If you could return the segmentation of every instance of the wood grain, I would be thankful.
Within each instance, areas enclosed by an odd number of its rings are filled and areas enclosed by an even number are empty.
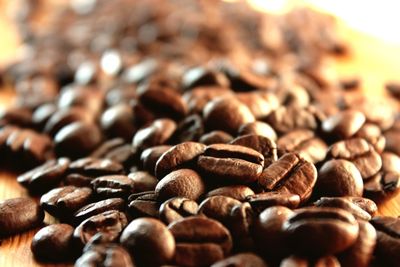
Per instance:
[[[336,65],[337,72],[344,76],[357,76],[363,78],[363,90],[368,97],[376,98],[387,97],[383,89],[383,85],[385,81],[399,79],[400,69],[400,45],[392,45],[354,31],[343,25],[340,28],[341,32],[349,41],[353,47],[351,56],[339,59]],[[26,233],[8,238],[1,241],[0,248],[0,266],[55,266],[53,265],[39,265],[33,258],[30,249],[30,243],[34,233],[39,229],[35,229]],[[0,200],[15,197],[27,195],[26,191],[15,181],[15,174],[8,173],[4,171],[0,173]],[[379,214],[383,215],[400,216],[400,195],[399,195],[379,205]],[[16,51],[9,47],[16,44],[16,37],[8,33],[9,42],[0,42],[0,65],[7,58]],[[5,107],[11,102],[12,94],[9,90],[0,90],[0,110]],[[11,30],[7,27],[0,10],[0,32],[5,33]],[[54,220],[46,215],[46,222],[50,223]],[[59,266],[70,266],[68,265],[56,265]]]

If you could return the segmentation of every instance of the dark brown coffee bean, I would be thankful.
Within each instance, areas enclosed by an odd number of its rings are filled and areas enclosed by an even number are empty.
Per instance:
[[[229,88],[229,81],[225,75],[221,72],[217,72],[212,70],[201,67],[195,67],[190,69],[185,72],[182,78],[182,85],[185,89],[189,89],[200,86],[219,86]]]
[[[252,149],[238,145],[216,144],[207,147],[203,155],[198,158],[198,167],[205,173],[223,181],[241,183],[239,184],[254,182],[262,172],[264,158],[263,155]]]
[[[0,201],[0,228],[1,230],[0,235],[4,237],[20,233],[34,228],[40,225],[43,221],[44,217],[44,213],[40,206],[32,199],[28,198],[15,198],[11,199]]]
[[[290,209],[282,206],[275,206],[266,209],[262,212],[259,215],[256,219],[254,225],[252,229],[252,236],[255,242],[258,253],[267,259],[274,261],[278,260],[289,253],[289,249],[287,245],[286,237],[287,233],[282,228],[284,224],[287,220],[293,213]]]
[[[68,170],[69,173],[76,173],[91,176],[98,176],[112,174],[119,174],[123,172],[123,166],[117,162],[108,159],[104,159],[92,158],[88,157],[86,158],[82,158],[74,161],[70,163]]]
[[[272,127],[267,124],[267,123],[259,121],[254,121],[256,122],[252,122],[241,125],[238,131],[238,135],[240,136],[244,135],[253,134],[263,136],[271,140],[276,141],[277,137],[277,136],[275,132]]]
[[[105,158],[107,155],[108,154],[115,149],[125,144],[125,141],[121,138],[114,138],[105,141],[90,154],[89,158],[97,158],[97,159],[101,158]]]
[[[75,86],[70,86],[64,87],[60,93],[58,100],[58,104],[59,108],[81,107],[87,109],[90,113],[98,115],[101,109],[102,109],[103,101],[104,96],[102,91],[96,88],[88,86],[83,86],[77,85]]]
[[[203,154],[206,147],[205,145],[200,143],[194,142],[185,142],[174,146],[164,153],[161,156],[158,160],[155,167],[155,173],[157,178],[161,179],[168,174],[177,169],[187,167],[191,167],[195,166],[195,164],[199,155]]]
[[[246,186],[242,185],[232,185],[230,186],[220,187],[210,191],[205,195],[206,198],[216,196],[224,196],[239,200],[240,201],[244,201],[248,198],[247,197],[251,196],[255,194],[253,190],[250,188]]]
[[[79,223],[90,217],[101,213],[110,210],[114,210],[123,211],[125,207],[124,206],[124,200],[120,198],[112,198],[104,200],[103,200],[93,203],[91,203],[81,208],[74,213],[74,218],[77,223]]]
[[[164,145],[160,146],[156,146],[149,148],[145,149],[141,154],[140,159],[143,169],[147,171],[154,176],[155,172],[155,167],[158,160],[164,153],[165,152],[171,148],[172,146],[167,145]]]
[[[27,172],[17,177],[17,181],[31,192],[34,193],[41,193],[46,192],[54,187],[58,185],[63,178],[68,168],[70,161],[66,158],[58,158],[60,159],[47,161],[46,163]]]
[[[195,201],[186,198],[180,197],[176,197],[168,200],[163,203],[160,207],[159,214],[162,221],[167,225],[171,223],[179,220],[185,217],[197,215],[198,205]]]
[[[267,116],[274,110],[278,108],[280,104],[278,99],[275,94],[269,92],[257,91],[252,92],[245,92],[237,93],[236,95],[239,101],[246,105],[257,119],[261,119]]]
[[[329,117],[323,121],[322,126],[323,131],[327,134],[333,139],[346,139],[352,136],[361,129],[366,120],[364,114],[359,111],[350,109],[349,110],[345,110],[338,113],[334,115]]]
[[[382,153],[385,148],[386,142],[386,140],[382,133],[381,129],[376,125],[372,123],[365,123],[355,135],[357,137],[363,138],[364,139],[373,146],[375,150],[379,153]]]
[[[157,119],[148,126],[139,130],[135,135],[132,142],[133,146],[138,149],[142,151],[147,148],[161,145],[165,144],[174,132],[177,126],[175,122],[169,119]]]
[[[71,240],[74,229],[73,227],[67,224],[55,224],[44,227],[36,233],[32,240],[31,247],[32,252],[36,260],[43,262],[60,262],[67,261],[73,258],[76,251],[73,249]]]
[[[242,203],[240,201],[226,196],[213,196],[208,198],[207,198],[200,203],[198,210],[198,215],[204,215],[208,217],[216,220],[220,222],[225,225],[228,225],[231,218],[231,212],[233,207]]]
[[[262,258],[261,258],[255,254],[251,253],[240,253],[233,256],[227,258],[223,260],[217,262],[210,266],[213,267],[267,267],[267,265]]]
[[[165,225],[159,221],[151,218],[141,218],[132,221],[125,229],[122,234],[120,240],[121,244],[125,247],[138,264],[142,266],[157,266],[168,263],[173,259],[175,252],[175,242],[174,237]],[[152,253],[148,253],[150,248]]]
[[[258,89],[264,89],[269,88],[270,82],[267,77],[262,76],[254,73],[248,70],[241,69],[241,70],[230,65],[225,71],[231,83],[230,88],[236,91],[243,92],[252,91]]]
[[[250,134],[246,135],[240,136],[231,141],[230,143],[234,145],[239,145],[251,148],[257,151],[263,155],[264,157],[264,168],[269,166],[272,163],[277,160],[277,147],[274,141],[268,138],[261,135]]]
[[[190,169],[181,169],[172,172],[159,181],[155,189],[155,191],[158,200],[164,201],[170,198],[175,197],[184,197],[189,199],[196,200],[205,193],[205,185],[200,175],[196,172]]]
[[[375,229],[370,223],[363,221],[358,221],[359,225],[359,232],[358,237],[355,243],[348,249],[344,252],[339,255],[340,263],[341,261],[342,266],[346,266],[365,267],[370,266],[371,261],[373,256],[374,250],[376,243],[377,234]]]
[[[343,141],[340,141],[334,144],[329,148],[328,152],[328,156],[335,159],[342,159],[350,161],[355,165],[360,172],[363,179],[367,179],[375,174],[379,171],[382,166],[382,161],[380,156],[368,142],[363,139],[359,138],[354,138]]]
[[[265,169],[264,170],[258,179],[258,182],[265,190],[295,194],[299,195],[302,202],[306,201],[310,196],[317,180],[317,171],[314,165],[306,161],[293,153],[287,153],[278,160]]]
[[[203,217],[193,216],[195,217],[188,217],[170,224],[168,227],[175,239],[176,245],[176,249],[174,259],[174,263],[180,266],[208,266],[226,257],[230,253],[232,246],[232,239],[228,230],[220,223],[214,220]]]
[[[179,123],[175,132],[172,138],[174,144],[175,143],[179,143],[191,141],[198,141],[200,138],[204,133],[204,129],[202,117],[196,114],[189,116],[184,119]]]
[[[124,198],[127,197],[134,192],[134,181],[127,176],[123,175],[110,175],[106,176],[102,176],[95,179],[91,182],[93,189],[96,193],[98,195],[105,198],[114,197],[120,197]]]
[[[324,160],[328,149],[327,145],[319,138],[315,136],[315,133],[309,130],[303,129],[294,130],[280,137],[278,141],[277,140],[278,151],[282,154],[289,152],[294,152],[306,160],[314,164]]]
[[[254,251],[255,247],[254,241],[251,235],[251,228],[253,227],[255,218],[255,214],[252,208],[249,203],[242,203],[232,207],[230,215],[230,219],[228,220],[226,225],[230,232],[232,236],[234,243],[234,251]]]
[[[326,256],[316,259],[308,259],[302,258],[298,256],[290,256],[282,261],[280,264],[280,267],[340,267],[341,265],[337,258],[333,256]]]
[[[128,202],[128,211],[130,215],[134,218],[145,217],[153,217],[158,218],[159,216],[159,204],[157,201],[157,197],[154,191],[147,191],[149,192],[144,192],[133,194],[129,197]]]
[[[15,125],[21,127],[27,128],[31,127],[33,123],[32,120],[32,113],[30,109],[21,107],[11,107],[9,108],[1,111],[0,114],[0,125]]]
[[[243,104],[233,97],[223,97],[214,100],[207,103],[203,110],[203,116],[206,128],[210,130],[222,130],[227,132],[231,134],[236,134],[240,126],[243,124],[255,121],[254,117],[250,110]]]
[[[300,199],[299,195],[289,193],[281,192],[265,192],[248,196],[246,199],[250,204],[253,209],[256,213],[260,213],[264,210],[270,207],[275,206],[282,206],[287,207],[291,209],[297,208],[300,203]]]
[[[134,118],[134,114],[132,108],[127,104],[119,104],[111,107],[104,111],[101,117],[100,121],[101,129],[106,132],[109,137],[118,137],[122,138],[126,141],[130,141],[135,133],[136,129]]]
[[[371,222],[375,228],[377,232],[377,242],[375,250],[375,253],[379,261],[383,263],[386,266],[397,266],[400,261],[400,219],[392,217],[379,217],[379,216],[372,219]]]
[[[183,98],[187,104],[190,113],[202,114],[201,113],[203,110],[207,103],[219,97],[233,96],[233,92],[227,88],[216,86],[208,86],[204,87],[198,87],[185,93],[183,96]]]
[[[217,131],[212,131],[208,133],[203,135],[200,137],[199,142],[205,144],[205,145],[220,144],[226,144],[232,141],[233,139],[233,137],[229,134],[223,131]]]
[[[57,110],[57,108],[55,104],[51,103],[47,103],[42,105],[35,110],[32,115],[32,121],[36,128],[42,130],[44,129],[45,125],[50,118]]]
[[[135,267],[135,265],[129,254],[122,246],[111,243],[106,244],[102,244],[94,246],[90,246],[89,248],[85,249],[81,257],[76,260],[74,267],[88,267],[97,266],[104,267],[108,266],[117,267]]]
[[[357,238],[359,230],[358,224],[353,215],[345,210],[333,208],[318,208],[306,208],[298,210],[283,224],[283,229],[288,235],[288,242],[294,251],[302,255],[311,255],[316,256],[334,254],[343,251],[353,245]]]
[[[57,154],[61,156],[65,156],[73,158],[77,158],[82,157],[87,155],[95,149],[100,143],[102,138],[101,133],[99,129],[96,125],[82,122],[75,122],[68,125],[59,130],[54,138],[55,143],[55,147]]]
[[[339,208],[347,211],[351,213],[356,219],[369,221],[372,218],[370,214],[361,207],[356,204],[349,199],[344,197],[323,197],[314,203],[316,207],[328,207]]]
[[[351,196],[360,197],[362,196],[364,183],[359,171],[355,165],[349,161],[340,159],[338,160],[332,160],[328,161],[320,168],[318,178],[315,189],[317,195],[324,196],[339,196]]]
[[[50,214],[60,219],[68,219],[76,211],[84,206],[88,204],[92,196],[92,191],[89,187],[85,187],[66,186],[64,187],[56,188],[43,195],[40,200],[40,203],[44,210]]]
[[[124,213],[116,210],[110,209],[110,210],[100,213],[96,215],[92,216],[85,220],[76,227],[73,234],[74,239],[79,240],[82,244],[86,244],[90,241],[92,237],[98,233],[102,233],[103,236],[104,234],[111,243],[117,241],[121,233],[128,223],[128,221]]]
[[[142,171],[136,171],[138,172],[133,172],[128,175],[129,178],[133,181],[134,189],[135,192],[141,192],[154,190],[158,182],[158,180],[152,175],[146,172]]]

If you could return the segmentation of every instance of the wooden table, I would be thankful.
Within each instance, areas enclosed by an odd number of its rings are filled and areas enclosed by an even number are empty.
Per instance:
[[[352,45],[352,53],[350,57],[339,59],[336,65],[338,73],[346,77],[355,75],[363,79],[363,90],[367,96],[375,98],[387,98],[382,85],[388,80],[400,80],[400,45],[396,45],[388,44],[350,29],[341,24],[340,31]],[[30,251],[30,245],[32,237],[38,229],[36,229],[20,235],[11,237],[3,240],[0,246],[0,267],[13,266],[55,266],[53,265],[40,265],[35,262]],[[12,30],[2,14],[3,10],[0,13],[0,31],[2,34],[2,40],[0,43],[0,64],[14,55],[17,42],[16,36],[12,32]],[[15,175],[0,171],[0,200],[15,197],[27,195],[26,191],[16,182]],[[379,205],[379,214],[383,215],[400,216],[400,195],[397,196]],[[0,109],[5,107],[10,102],[12,95],[10,91],[0,91]],[[51,218],[47,215],[46,222],[51,222]]]

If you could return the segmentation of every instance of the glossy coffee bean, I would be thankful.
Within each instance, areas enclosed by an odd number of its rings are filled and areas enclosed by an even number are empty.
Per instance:
[[[158,182],[158,180],[152,175],[147,172],[141,171],[135,171],[137,172],[133,172],[128,175],[129,179],[133,181],[134,189],[135,192],[141,192],[154,190]]]
[[[238,135],[241,136],[241,135],[254,134],[262,136],[264,136],[269,139],[275,141],[277,140],[277,135],[272,127],[266,123],[261,121],[254,121],[256,122],[252,122],[241,125],[238,131]]]
[[[226,144],[232,141],[233,140],[233,136],[223,131],[217,130],[213,131],[211,131],[205,134],[200,137],[199,142],[205,144],[205,145],[220,144]]]
[[[233,92],[228,88],[217,86],[201,86],[193,89],[187,92],[182,96],[186,103],[187,103],[188,107],[190,113],[201,114],[203,110],[207,103],[216,98],[221,97],[232,96]]]
[[[101,117],[100,121],[101,129],[106,132],[109,137],[119,137],[124,139],[124,140],[129,142],[132,138],[136,130],[136,127],[134,117],[133,109],[127,104],[118,104],[120,105],[115,105],[111,107],[104,111]]]
[[[369,221],[372,218],[370,214],[361,207],[356,204],[349,199],[344,197],[321,197],[321,198],[313,204],[318,207],[328,207],[339,208],[347,211],[351,213],[356,219]]]
[[[225,225],[229,225],[231,217],[231,212],[234,206],[242,204],[241,202],[235,199],[229,197],[223,196],[214,196],[207,198],[200,203],[198,209],[198,215],[204,215],[209,218],[215,219]]]
[[[254,91],[250,92],[243,92],[235,93],[239,101],[246,105],[257,119],[261,119],[267,116],[274,110],[278,108],[280,104],[278,99],[276,95],[272,93],[268,92],[260,91]]]
[[[239,200],[240,201],[244,201],[248,198],[247,197],[251,196],[255,194],[253,190],[250,188],[246,186],[242,185],[233,185],[229,186],[226,186],[217,188],[208,192],[205,196],[206,198],[214,196],[224,196]]]
[[[158,201],[157,200],[157,196],[154,191],[148,191],[146,192],[142,192],[133,194],[129,197],[128,202],[128,213],[134,218],[147,217],[151,217],[158,218],[159,216],[159,210],[160,206]]]
[[[197,215],[198,205],[195,201],[186,198],[180,197],[176,197],[170,199],[166,201],[160,206],[159,215],[161,220],[167,225],[171,223],[179,220],[185,217]]]
[[[44,213],[40,206],[32,199],[28,198],[15,198],[11,199],[0,201],[0,228],[1,230],[0,235],[4,237],[20,233],[38,226],[43,222],[44,217]]]
[[[157,266],[168,263],[173,259],[175,252],[175,242],[173,234],[170,231],[164,224],[157,220],[150,218],[141,218],[132,221],[125,229],[122,234],[120,240],[121,244],[125,247],[138,264],[145,266]],[[148,253],[150,248],[153,253]]]
[[[323,121],[322,126],[323,131],[328,134],[332,136],[332,139],[346,139],[352,136],[362,127],[366,120],[366,117],[360,111],[349,109],[350,110],[345,110],[327,118],[327,119]]]
[[[172,137],[173,143],[181,143],[191,141],[198,141],[200,138],[204,133],[204,127],[202,117],[196,114],[192,114],[194,115],[188,116],[184,119],[178,124],[177,128]]]
[[[89,248],[85,249],[81,257],[76,261],[74,266],[77,267],[105,266],[122,267],[136,267],[128,252],[121,246],[113,243],[108,244],[102,244],[94,246],[90,246]]]
[[[214,86],[229,87],[229,81],[226,76],[222,72],[218,72],[208,69],[201,67],[195,67],[190,69],[185,72],[182,78],[182,86],[187,89],[202,86]]]
[[[104,198],[117,197],[123,197],[121,198],[127,197],[134,192],[134,188],[135,186],[134,181],[127,176],[123,175],[109,175],[107,176],[102,176],[95,179],[91,182],[94,192],[98,195]]]
[[[93,203],[88,204],[84,206],[78,210],[73,214],[75,222],[79,223],[88,218],[95,215],[99,214],[108,210],[117,210],[121,211],[124,210],[124,200],[120,198],[108,198],[110,199],[103,200]]]
[[[265,193],[260,193],[248,196],[246,199],[256,213],[260,213],[264,210],[270,207],[277,206],[282,206],[287,207],[291,209],[297,208],[300,203],[300,196],[295,194],[288,193],[282,192],[263,192]]]
[[[267,267],[267,265],[262,258],[253,253],[240,253],[233,256],[227,258],[223,260],[217,262],[210,266],[213,267]]]
[[[164,153],[172,147],[173,146],[166,145],[162,145],[160,146],[156,146],[145,149],[141,154],[140,159],[143,169],[147,171],[154,176],[155,172],[155,167],[158,160]]]

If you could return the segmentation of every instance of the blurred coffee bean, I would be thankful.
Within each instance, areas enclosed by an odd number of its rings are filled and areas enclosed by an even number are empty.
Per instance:
[[[226,196],[213,196],[207,198],[200,203],[198,209],[198,214],[207,216],[207,217],[218,221],[225,225],[229,225],[231,217],[230,217],[233,207],[242,203],[240,201]]]
[[[195,114],[188,116],[179,123],[176,130],[173,135],[172,139],[174,144],[175,143],[181,143],[189,141],[198,141],[203,134],[204,132],[204,127],[202,119],[203,118],[196,114]]]
[[[199,142],[205,144],[205,145],[220,144],[226,144],[232,141],[233,140],[233,136],[223,131],[217,131],[211,131],[205,134],[200,137]]]
[[[43,130],[47,122],[57,110],[57,109],[56,105],[52,103],[47,103],[49,104],[44,104],[40,106],[33,112],[32,117],[32,121],[36,128],[40,130]]]
[[[278,99],[276,95],[268,92],[255,91],[253,92],[247,92],[237,93],[236,95],[239,101],[246,105],[254,115],[256,119],[262,119],[269,115],[272,111],[278,108],[280,104]]]
[[[134,123],[134,114],[132,108],[127,104],[118,104],[120,105],[115,105],[109,108],[103,112],[100,121],[101,129],[106,132],[108,136],[113,137],[118,137],[122,138],[126,141],[130,141],[132,138],[136,130],[136,127]]]
[[[145,191],[147,192],[142,192],[133,194],[129,197],[128,202],[128,212],[133,218],[148,217],[153,217],[158,218],[159,216],[159,208],[160,206],[157,200],[157,197],[154,191]]]
[[[400,143],[400,128],[392,128],[387,131],[384,134],[386,141],[385,150],[392,152],[400,156],[400,148],[398,144]]]
[[[171,148],[173,146],[164,145],[160,145],[162,146],[156,146],[145,149],[141,154],[140,159],[143,169],[147,171],[154,176],[155,172],[155,167],[158,160],[164,153],[165,152]]]
[[[234,255],[217,262],[210,266],[213,267],[267,267],[267,265],[262,258],[261,258],[257,255],[253,253],[241,253]]]
[[[182,86],[187,90],[195,87],[204,86],[219,86],[229,88],[229,81],[226,76],[222,73],[201,67],[196,67],[190,69],[185,72],[182,78]]]
[[[106,244],[102,244],[94,246],[91,246],[84,250],[82,255],[75,263],[75,267],[105,266],[122,267],[135,267],[135,265],[129,254],[122,246],[111,243]]]
[[[197,215],[198,205],[194,200],[182,197],[176,197],[168,200],[163,203],[160,207],[159,214],[162,221],[167,225],[171,223],[179,220],[185,217]]]
[[[370,214],[372,217],[377,213],[378,209],[377,204],[372,200],[367,198],[361,197],[344,197],[361,208]]]
[[[372,123],[365,123],[354,136],[359,137],[364,139],[373,146],[375,150],[379,153],[382,153],[385,148],[386,142],[386,140],[382,133],[381,129],[376,125]]]
[[[372,98],[368,99],[364,98],[360,98],[358,101],[354,101],[352,104],[354,108],[362,112],[365,116],[368,122],[374,123],[380,127],[384,131],[390,128],[393,124],[395,119],[393,106],[389,104],[382,99],[376,98]]]
[[[395,98],[400,99],[400,84],[399,82],[391,81],[393,82],[388,82],[385,84],[385,88],[387,92],[393,96]]]
[[[207,86],[203,87],[197,87],[187,92],[182,96],[187,104],[190,113],[201,114],[204,108],[208,102],[219,97],[233,96],[233,92],[227,88],[216,86]]]
[[[133,172],[128,175],[129,179],[133,181],[133,188],[135,192],[141,192],[154,190],[158,182],[158,181],[155,177],[148,173],[143,171],[136,171],[138,172]]]
[[[266,123],[264,122],[259,121],[255,121],[255,122],[248,123],[241,125],[238,131],[238,136],[243,136],[249,134],[264,136],[273,141],[276,141],[277,137],[277,136],[273,128]]]
[[[27,128],[32,126],[33,125],[32,114],[31,110],[27,108],[13,107],[12,108],[6,109],[0,111],[0,125],[4,125],[9,124]]]
[[[88,86],[88,87],[77,85],[67,86],[62,89],[58,98],[58,107],[62,109],[63,108],[78,107],[85,108],[89,112],[96,115],[99,114],[103,104],[103,100],[104,96],[102,91],[92,87]]]
[[[339,261],[338,261],[336,257],[332,256],[326,256],[316,259],[310,259],[302,258],[298,256],[291,256],[287,258],[286,258],[280,263],[280,267],[309,267],[313,266],[318,267],[339,267],[341,266]]]
[[[118,197],[124,198],[128,196],[135,191],[135,186],[134,182],[130,177],[123,175],[109,175],[107,176],[101,176],[93,180],[91,184],[95,193],[99,196],[103,198]]]
[[[242,185],[229,185],[231,186],[226,186],[217,188],[208,192],[205,196],[206,198],[216,196],[224,196],[239,200],[240,201],[244,201],[248,198],[247,197],[251,196],[255,194],[253,190],[249,187]]]
[[[107,157],[108,154],[115,149],[125,144],[125,141],[121,138],[114,138],[105,141],[92,152],[89,156],[89,158],[103,158]]]
[[[252,195],[246,197],[247,202],[249,202],[251,206],[256,213],[260,213],[266,209],[270,207],[276,206],[280,206],[287,207],[291,209],[297,208],[300,203],[300,199],[299,195],[289,193],[281,192],[263,192],[265,193],[260,193]]]
[[[369,221],[372,218],[370,214],[356,203],[352,202],[351,199],[350,199],[343,197],[321,197],[321,198],[313,204],[318,207],[330,207],[343,209],[351,213],[356,219]]]
[[[169,119],[158,119],[153,121],[150,125],[137,131],[133,139],[132,143],[134,147],[142,151],[147,148],[161,145],[165,144],[172,135],[175,130],[177,126],[175,122]]]
[[[342,111],[334,115],[329,117],[323,121],[322,125],[322,129],[332,140],[339,139],[346,139],[354,135],[362,127],[366,120],[364,114],[359,111],[350,109],[348,110]]]
[[[110,210],[112,210],[123,211],[125,207],[124,205],[125,203],[123,199],[119,198],[108,198],[110,199],[103,200],[85,205],[74,213],[74,218],[75,222],[80,223],[90,217],[104,212]]]

